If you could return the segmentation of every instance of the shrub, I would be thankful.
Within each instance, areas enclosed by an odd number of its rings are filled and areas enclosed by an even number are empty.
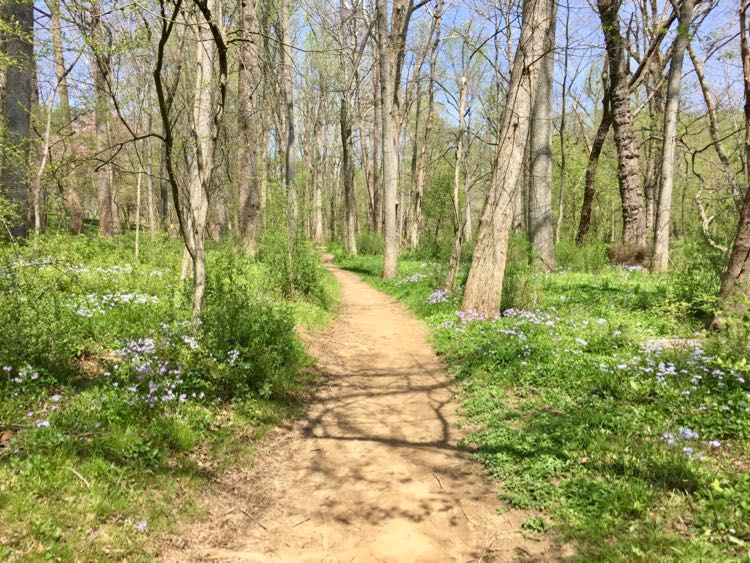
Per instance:
[[[357,234],[356,240],[358,253],[364,255],[382,255],[384,248],[384,240],[381,234],[367,230],[368,231],[362,231]]]
[[[510,238],[508,246],[508,257],[505,269],[505,276],[503,282],[502,309],[514,308],[521,309],[534,309],[542,302],[543,288],[539,274],[530,264],[531,246],[527,239],[523,236],[514,234]]]
[[[602,270],[608,265],[607,249],[603,242],[597,241],[592,241],[583,246],[579,246],[572,241],[564,240],[556,244],[555,249],[555,256],[558,269],[568,271],[594,273]]]
[[[717,298],[721,282],[721,272],[724,265],[724,258],[721,254],[694,243],[687,243],[680,248],[680,254],[691,257],[686,260],[681,260],[683,266],[678,270],[671,271],[668,275],[668,297],[671,304],[681,306],[685,313],[695,316],[704,321],[709,320],[712,316],[717,303]]]
[[[287,232],[282,229],[265,229],[259,245],[258,260],[267,266],[274,286],[281,288],[284,297],[294,297],[301,296],[315,299],[323,306],[330,306],[330,299],[322,284],[323,270],[318,253],[312,242],[301,237],[289,237]]]
[[[296,333],[293,313],[288,305],[270,292],[264,282],[258,283],[258,266],[241,259],[212,265],[202,318],[202,333],[201,344],[219,363],[220,378],[213,374],[207,374],[217,387],[218,393],[224,398],[240,395],[250,390],[260,390],[268,394],[279,394],[290,390],[294,385],[296,368],[304,355]]]

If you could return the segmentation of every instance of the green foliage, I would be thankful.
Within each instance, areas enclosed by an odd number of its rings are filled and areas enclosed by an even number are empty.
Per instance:
[[[573,241],[565,240],[559,242],[555,247],[555,256],[558,269],[570,271],[596,273],[604,269],[608,266],[608,261],[606,251],[606,245],[600,241],[592,241],[583,246],[578,246]]]
[[[271,192],[272,196],[266,210],[266,222],[258,246],[258,260],[266,265],[274,287],[280,288],[284,297],[314,299],[325,308],[331,305],[328,294],[322,290],[324,273],[318,252],[313,243],[300,233],[290,233],[289,220],[285,210],[283,189],[279,186],[274,186]]]
[[[365,255],[382,255],[384,248],[384,241],[383,236],[377,233],[367,230],[357,233],[356,240],[358,253]]]
[[[435,348],[461,383],[464,413],[474,429],[467,441],[501,484],[500,497],[510,506],[544,512],[525,521],[526,530],[540,534],[551,528],[571,539],[583,560],[715,560],[748,557],[750,491],[744,470],[750,436],[750,366],[718,336],[697,349],[660,346],[660,339],[692,337],[700,324],[682,310],[668,307],[672,295],[662,279],[642,270],[602,266],[594,273],[568,272],[545,274],[526,270],[525,245],[513,241],[509,266],[517,280],[533,278],[545,297],[542,306],[511,309],[496,320],[483,320],[468,313],[455,314],[461,303],[458,299],[429,303],[436,287],[431,272],[439,269],[433,264],[402,259],[399,268],[404,277],[391,282],[378,279],[378,261],[368,258],[348,259],[343,265],[363,274],[367,280],[403,301],[433,328]],[[736,326],[735,340],[748,325]]]
[[[721,283],[721,273],[725,265],[726,258],[720,253],[695,242],[683,242],[674,248],[672,254],[676,268],[671,270],[667,277],[669,289],[669,299],[672,306],[682,310],[686,314],[693,315],[704,320],[710,319],[718,302],[717,298]]]
[[[135,559],[149,555],[148,536],[165,532],[181,517],[195,511],[195,499],[202,485],[230,463],[239,463],[253,452],[246,442],[297,409],[295,394],[302,382],[303,350],[296,333],[296,321],[310,324],[324,317],[318,302],[334,300],[330,279],[306,246],[308,266],[319,269],[307,287],[311,300],[286,300],[272,266],[249,259],[228,244],[208,248],[208,286],[201,323],[192,323],[188,288],[178,283],[181,246],[168,240],[142,241],[140,262],[134,261],[132,237],[48,236],[30,238],[26,246],[0,246],[0,461],[0,521],[6,523],[0,556],[33,559]]]
[[[532,252],[530,244],[526,238],[513,233],[510,238],[508,246],[508,258],[505,270],[505,276],[503,281],[502,308],[535,308],[540,305],[543,298],[543,289],[540,283],[534,267],[530,264]]]
[[[257,283],[257,266],[240,261],[223,258],[221,262],[212,264],[202,319],[202,331],[205,336],[205,346],[213,357],[224,359],[225,373],[217,378],[215,373],[210,377],[218,379],[224,397],[241,395],[251,390],[260,390],[277,395],[294,388],[296,369],[303,355],[296,333],[294,318],[289,305]]]

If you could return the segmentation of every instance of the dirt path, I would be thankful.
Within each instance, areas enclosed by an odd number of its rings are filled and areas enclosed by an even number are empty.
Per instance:
[[[368,286],[354,274],[329,266],[342,288],[342,311],[332,325],[310,343],[310,351],[318,360],[323,379],[310,400],[306,415],[291,427],[278,429],[265,441],[255,466],[246,472],[236,471],[224,476],[210,496],[210,516],[173,540],[163,560],[275,561],[463,561],[554,560],[560,557],[549,542],[525,538],[519,527],[528,515],[517,511],[498,515],[495,489],[469,455],[455,447],[460,437],[450,381],[428,344],[426,329],[391,299]]]

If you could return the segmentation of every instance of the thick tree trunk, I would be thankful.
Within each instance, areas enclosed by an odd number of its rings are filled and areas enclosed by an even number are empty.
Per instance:
[[[530,145],[530,176],[528,200],[528,232],[534,254],[535,263],[550,272],[555,269],[554,246],[552,220],[552,98],[556,16],[557,5],[553,5],[550,24],[545,41],[543,62],[534,101],[529,141]]]
[[[381,132],[382,138],[383,183],[384,205],[384,259],[382,277],[387,279],[395,277],[397,270],[397,257],[398,253],[396,223],[396,211],[398,170],[397,139],[393,139],[393,133],[391,125],[393,111],[394,85],[392,75],[394,62],[392,54],[391,37],[388,25],[386,0],[376,0],[379,53],[380,105],[382,124]]]
[[[238,217],[238,232],[241,244],[245,252],[250,255],[255,255],[260,219],[260,192],[258,176],[258,149],[257,144],[258,134],[256,129],[258,108],[256,93],[260,80],[260,71],[259,48],[256,43],[259,31],[255,0],[242,0],[240,8],[241,27],[240,34],[240,64],[238,82],[238,99],[237,104],[240,145],[237,155]]]
[[[379,53],[378,61],[381,99],[383,178],[384,204],[384,255],[382,277],[388,279],[396,276],[399,245],[399,234],[397,221],[398,191],[398,142],[400,134],[400,94],[401,76],[407,32],[414,0],[397,0],[393,2],[390,27],[388,23],[388,9],[385,0],[376,0],[376,7]]]
[[[202,15],[197,15],[194,26],[196,62],[194,98],[192,112],[193,138],[195,145],[195,153],[190,161],[189,178],[188,249],[192,258],[194,284],[193,295],[193,313],[196,318],[201,310],[206,287],[205,238],[209,206],[209,191],[213,166],[214,147],[212,145],[212,94],[214,77],[213,73],[215,56],[215,49],[209,28]],[[209,0],[210,10],[214,8],[216,0]]]
[[[507,244],[513,218],[513,204],[523,165],[528,136],[533,98],[543,63],[546,37],[554,8],[554,0],[527,0],[524,6],[523,22],[518,47],[514,57],[508,93],[499,131],[499,139],[491,188],[487,196],[463,299],[463,308],[490,314],[499,313],[507,254]]]
[[[639,147],[632,120],[629,104],[629,87],[627,74],[623,39],[620,32],[619,11],[621,0],[598,0],[598,8],[605,39],[610,71],[610,84],[609,89],[614,135],[618,156],[618,179],[622,203],[623,229],[622,233],[623,243],[629,246],[641,249],[646,247],[646,222],[643,189],[641,184],[639,164]]]
[[[24,238],[28,233],[28,226],[27,222],[29,186],[28,170],[30,143],[30,130],[34,67],[33,58],[33,3],[20,0],[8,0],[2,8],[2,22],[12,29],[17,29],[18,33],[4,33],[4,53],[12,63],[5,68],[5,89],[3,97],[4,139],[5,144],[18,149],[3,159],[0,175],[0,185],[4,191],[4,195],[15,205],[18,216],[10,227],[11,235],[15,238]]]
[[[750,190],[746,191],[732,250],[727,268],[724,273],[720,293],[720,307],[740,315],[745,314],[750,306]],[[744,92],[745,141],[744,154],[746,163],[750,163],[750,49],[747,25],[747,16],[748,4],[743,1],[740,8],[740,34]],[[746,166],[746,180],[750,185],[750,169]],[[718,317],[714,321],[714,325],[719,321]]]
[[[354,166],[352,158],[353,153],[352,132],[352,128],[349,113],[349,106],[346,94],[341,97],[340,108],[340,129],[342,148],[342,176],[344,191],[346,214],[346,249],[352,255],[357,255],[356,232],[356,204],[354,190]]]
[[[682,70],[685,52],[690,41],[690,26],[692,22],[694,9],[694,0],[682,0],[679,9],[679,21],[678,32],[672,51],[672,59],[669,72],[664,120],[664,126],[661,163],[660,184],[652,270],[657,273],[666,271],[668,266],[671,219],[670,217],[674,176],[674,164],[679,103],[681,87]]]

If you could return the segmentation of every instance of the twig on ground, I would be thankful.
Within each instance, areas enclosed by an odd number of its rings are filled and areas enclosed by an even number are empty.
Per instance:
[[[241,508],[239,510],[244,514],[251,520],[265,531],[269,530],[261,523],[257,520],[249,513],[245,510]]]
[[[432,474],[433,476],[437,481],[441,489],[445,489],[444,488],[441,481],[437,475],[433,472]]]
[[[308,517],[298,522],[292,526],[292,528],[296,528],[298,526],[303,524],[311,519],[311,517]]]

